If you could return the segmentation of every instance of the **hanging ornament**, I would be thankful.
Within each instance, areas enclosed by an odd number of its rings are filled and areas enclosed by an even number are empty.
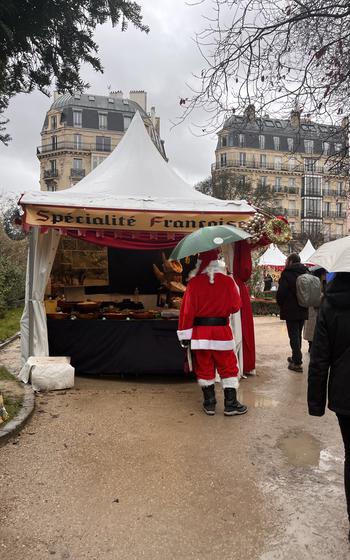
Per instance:
[[[275,243],[275,244],[288,242],[292,237],[292,233],[287,220],[284,216],[278,216],[273,218],[267,222],[265,230],[266,230],[266,234],[271,243]]]
[[[3,220],[4,231],[11,240],[19,241],[24,239],[27,234],[22,227],[22,212],[20,208],[17,203],[13,203],[4,213]]]
[[[241,222],[239,226],[252,236],[246,240],[250,244],[255,244],[259,242],[263,235],[265,231],[265,226],[266,224],[264,216],[260,213],[256,213],[251,219],[246,222]]]

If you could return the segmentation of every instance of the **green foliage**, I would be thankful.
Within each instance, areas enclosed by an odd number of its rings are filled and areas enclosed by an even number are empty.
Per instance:
[[[279,307],[275,300],[262,298],[263,299],[256,299],[251,301],[253,313],[254,316],[279,315]]]
[[[97,56],[98,47],[93,38],[96,27],[110,20],[113,26],[120,24],[121,30],[125,31],[129,22],[142,31],[149,32],[148,27],[142,23],[141,9],[138,3],[128,0],[48,0],[8,0],[0,3],[0,116],[8,106],[10,98],[17,93],[28,93],[37,88],[46,95],[54,78],[58,92],[77,90],[81,91],[89,86],[80,77],[81,64],[88,63],[97,71],[103,72],[101,62]],[[4,131],[7,120],[0,117],[0,141],[7,143],[10,138]]]
[[[20,330],[20,321],[23,311],[23,306],[6,310],[1,318],[0,323],[0,341],[3,341],[9,338],[15,334]]]
[[[244,200],[262,210],[273,213],[273,208],[276,207],[276,199],[272,187],[268,185],[263,186],[259,184],[255,186],[243,176],[241,176],[225,171],[216,174],[215,178],[209,177],[198,183],[195,188],[203,193],[220,199],[231,200]]]
[[[1,221],[0,223],[0,317],[4,316],[4,312],[15,302],[24,297],[25,287],[26,260],[27,248],[27,244],[26,240],[22,241],[13,241],[8,238],[3,229]]]

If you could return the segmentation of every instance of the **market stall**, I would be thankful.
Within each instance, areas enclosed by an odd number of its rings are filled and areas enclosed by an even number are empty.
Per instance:
[[[315,253],[315,249],[312,244],[310,240],[308,240],[303,248],[300,252],[299,255],[302,263],[307,265],[311,265],[315,264],[310,261],[310,257]]]
[[[140,115],[136,114],[127,132],[118,146],[105,161],[75,186],[59,192],[32,192],[22,195],[20,202],[24,210],[23,225],[30,233],[30,246],[28,264],[26,303],[21,325],[22,333],[22,354],[24,362],[29,356],[67,355],[72,357],[72,363],[78,371],[101,372],[105,361],[113,372],[139,371],[142,366],[142,352],[136,357],[139,341],[145,342],[146,353],[152,356],[153,362],[148,364],[151,371],[168,371],[172,363],[179,364],[184,360],[176,339],[176,297],[180,298],[184,277],[172,280],[173,293],[168,294],[174,299],[162,301],[167,308],[160,307],[160,292],[166,288],[159,279],[159,294],[143,293],[132,284],[129,294],[113,292],[113,285],[108,286],[108,297],[102,288],[100,293],[89,294],[84,282],[86,263],[82,264],[77,275],[73,268],[69,269],[68,288],[80,288],[80,300],[69,303],[85,305],[99,303],[96,315],[86,320],[86,310],[73,308],[65,312],[62,308],[67,301],[60,293],[60,304],[47,321],[44,299],[60,239],[81,240],[90,245],[137,255],[155,251],[165,251],[173,247],[186,233],[207,225],[238,224],[251,218],[255,210],[244,201],[223,201],[202,194],[183,181],[162,157],[150,139]],[[166,256],[156,267],[162,274],[167,271],[160,269],[167,261]],[[179,277],[184,272],[175,270]],[[138,303],[144,309],[136,309]],[[113,259],[108,255],[109,265]],[[89,353],[89,362],[84,362]]]

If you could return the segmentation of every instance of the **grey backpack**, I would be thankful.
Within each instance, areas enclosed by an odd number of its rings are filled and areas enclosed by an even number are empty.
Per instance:
[[[304,273],[297,277],[296,284],[296,294],[299,305],[303,307],[319,307],[321,303],[321,283],[319,278],[309,273]]]

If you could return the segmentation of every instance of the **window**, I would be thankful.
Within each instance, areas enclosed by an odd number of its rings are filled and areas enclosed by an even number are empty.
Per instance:
[[[76,127],[82,127],[82,113],[83,112],[74,110],[73,113],[73,126]]]
[[[330,143],[328,142],[323,142],[323,155],[329,155],[330,151]]]
[[[278,128],[282,128],[282,125],[280,121],[275,121],[275,126]]]
[[[320,221],[312,220],[308,220],[306,221],[302,221],[302,233],[305,233],[311,236],[314,236],[320,233],[321,226],[321,222]]]
[[[337,185],[336,190],[337,195],[341,195],[343,192],[343,181],[337,181]]]
[[[275,183],[274,188],[275,192],[281,192],[282,188],[281,183],[281,177],[275,177]]]
[[[47,191],[49,191],[53,192],[57,190],[56,184],[52,182],[47,185]]]
[[[274,144],[274,148],[275,150],[279,150],[280,148],[280,138],[274,136],[273,139]]]
[[[232,147],[234,144],[234,134],[232,133],[230,133],[228,139],[228,145]]]
[[[342,151],[342,144],[340,143],[335,143],[334,146],[335,153],[336,152],[338,153]]]
[[[114,103],[114,99],[112,98],[108,98],[108,103],[113,104]]]
[[[52,174],[56,174],[57,169],[56,164],[56,160],[50,160],[50,170]]]
[[[57,136],[52,136],[51,140],[52,142],[52,150],[57,150]]]
[[[259,148],[261,149],[265,149],[265,136],[263,135],[259,135]]]
[[[315,159],[305,158],[304,161],[304,168],[306,172],[315,172],[316,170],[316,161]]]
[[[227,165],[227,155],[226,153],[222,153],[221,155],[220,153],[220,161],[221,167],[223,167]]]
[[[99,122],[99,129],[102,130],[107,130],[107,114],[101,113],[98,114]]]
[[[130,116],[125,116],[125,114],[123,118],[124,120],[124,130],[125,132],[128,128],[132,120],[132,117]]]
[[[303,199],[303,211],[304,217],[308,218],[309,217],[321,217],[321,199],[316,199],[318,198],[313,199],[309,198],[311,199],[306,198],[308,199]]]
[[[239,147],[245,147],[245,135],[243,134],[239,134]]]
[[[246,153],[244,152],[240,152],[239,155],[239,162],[240,166],[245,166],[246,164]]]
[[[227,136],[225,135],[226,136],[221,136],[221,147],[227,147]]]
[[[274,125],[273,121],[269,120],[265,120],[264,123],[266,127],[272,127],[270,128],[274,127]]]
[[[260,186],[262,187],[266,187],[267,185],[267,178],[266,176],[262,176],[261,178],[260,176]]]
[[[106,158],[105,156],[92,155],[92,169],[94,169],[103,162]]]
[[[101,151],[110,152],[111,150],[111,139],[110,137],[98,136],[96,138],[96,149],[97,151]]]
[[[83,161],[82,159],[74,158],[73,161],[73,169],[76,170],[81,170],[83,167]]]
[[[305,153],[313,153],[314,149],[314,141],[312,140],[304,140]]]
[[[282,158],[280,157],[275,157],[274,160],[274,169],[277,170],[281,170],[282,164]]]
[[[321,185],[322,185],[321,181],[322,181],[321,177],[313,177],[307,176],[303,178],[304,184],[304,196],[321,196]]]
[[[288,161],[288,167],[289,171],[293,171],[296,170],[297,166],[297,162],[295,158],[290,158]]]
[[[331,206],[330,202],[324,202],[323,205],[323,214],[325,217],[329,217],[331,214],[330,215],[331,210]]]
[[[82,135],[80,134],[74,134],[74,148],[80,150],[78,149],[82,149]]]
[[[52,116],[51,119],[51,129],[56,129],[57,127],[57,116]]]
[[[93,95],[89,95],[88,97],[89,101],[95,101],[95,97]]]
[[[287,138],[288,151],[293,151],[294,149],[294,139],[292,138]]]
[[[341,217],[342,215],[342,203],[336,203],[336,215],[337,217]]]
[[[294,177],[288,179],[288,188],[289,192],[293,194],[297,193],[296,180]]]
[[[267,166],[267,161],[266,154],[260,154],[260,168],[266,168]]]

